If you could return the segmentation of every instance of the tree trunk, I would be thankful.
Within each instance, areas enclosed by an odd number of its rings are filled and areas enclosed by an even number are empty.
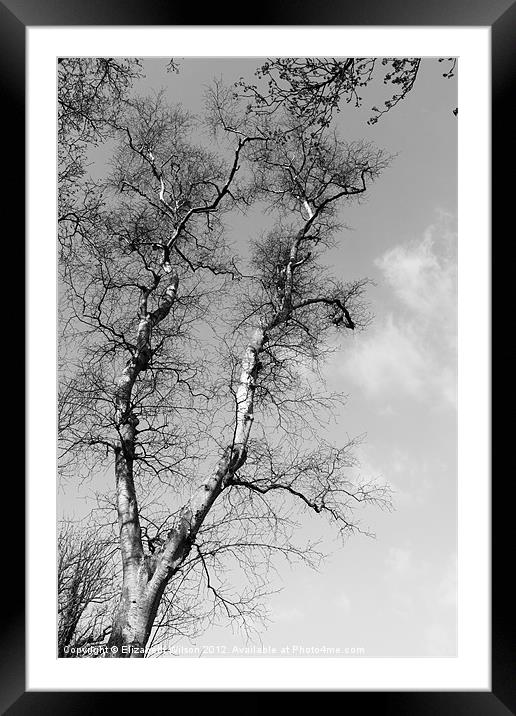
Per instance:
[[[135,455],[138,420],[131,407],[132,389],[140,373],[147,370],[151,356],[151,338],[152,328],[166,318],[176,298],[178,283],[178,275],[173,275],[164,299],[154,312],[148,314],[147,303],[150,293],[157,288],[159,281],[157,277],[152,287],[141,290],[139,309],[140,320],[137,335],[137,351],[128,362],[117,382],[115,393],[115,421],[118,431],[118,439],[115,450],[115,471],[118,519],[123,572],[122,593],[114,619],[106,656],[121,658],[142,658],[166,583],[160,584],[158,589],[149,590],[149,582],[153,572],[153,557],[144,554],[133,473]]]
[[[143,550],[133,475],[134,448],[136,421],[128,418],[120,429],[121,443],[116,449],[115,467],[117,492],[120,537],[123,572],[122,594],[113,623],[112,631],[109,639],[107,656],[121,658],[142,657],[152,624],[151,616],[152,604],[145,594],[150,575],[148,561]]]
[[[213,504],[225,487],[229,485],[247,458],[247,446],[254,417],[254,399],[257,377],[261,366],[259,357],[267,338],[268,329],[286,320],[291,309],[292,273],[296,265],[298,248],[303,237],[300,233],[293,245],[287,270],[287,285],[282,307],[268,326],[261,326],[256,329],[244,352],[236,395],[236,418],[233,442],[226,449],[213,474],[199,486],[181,510],[161,550],[152,556],[144,555],[133,476],[133,467],[137,420],[129,409],[131,391],[138,373],[147,367],[150,338],[145,295],[143,299],[138,337],[138,352],[135,360],[129,363],[119,381],[117,393],[117,422],[119,426],[120,441],[116,455],[116,472],[119,524],[123,569],[123,589],[108,645],[107,657],[130,658],[143,657],[162,596],[168,582],[184,563],[190,552],[198,532]],[[150,315],[151,320],[164,317],[157,311]],[[177,287],[177,279],[170,296],[172,301]],[[164,316],[170,309],[167,305]]]
[[[155,618],[164,587],[155,595],[149,588],[149,567],[144,556],[141,561],[124,579],[121,599],[114,619],[106,656],[110,658],[144,658],[145,650]]]
[[[237,415],[233,444],[229,445],[212,475],[200,485],[183,507],[161,550],[154,555],[144,555],[133,474],[138,419],[130,410],[130,399],[133,386],[140,371],[147,368],[150,338],[148,326],[150,321],[142,318],[138,333],[138,351],[136,357],[129,362],[118,382],[116,397],[119,440],[115,452],[115,466],[118,516],[123,572],[122,594],[113,623],[106,656],[112,658],[143,658],[145,650],[163,593],[169,581],[182,565],[190,552],[198,531],[216,499],[246,460],[248,439],[253,420],[254,396],[259,365],[259,355],[266,338],[262,327],[256,330],[244,354],[236,399]],[[151,316],[151,320],[162,319],[159,309]],[[173,287],[172,298],[177,287],[177,280]]]

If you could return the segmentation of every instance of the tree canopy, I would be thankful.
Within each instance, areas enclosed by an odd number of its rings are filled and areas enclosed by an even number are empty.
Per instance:
[[[357,474],[354,448],[360,439],[346,437],[338,446],[325,440],[324,425],[342,396],[328,393],[322,381],[314,382],[318,364],[339,340],[368,326],[372,316],[367,300],[368,277],[336,276],[325,262],[326,251],[340,247],[343,206],[360,201],[392,161],[388,153],[366,141],[346,141],[331,124],[340,101],[361,103],[361,91],[381,66],[395,92],[382,110],[373,107],[373,123],[403,99],[416,81],[420,59],[288,58],[267,61],[256,72],[261,84],[227,87],[216,81],[207,92],[204,116],[194,116],[179,104],[171,106],[163,92],[143,97],[131,90],[142,69],[138,60],[70,59],[59,62],[60,256],[59,432],[61,480],[79,484],[95,475],[106,480],[94,515],[100,536],[65,532],[61,543],[63,611],[61,646],[98,641],[99,632],[117,656],[138,656],[147,648],[180,635],[198,633],[213,619],[236,618],[245,629],[265,615],[264,601],[278,557],[315,564],[321,556],[316,544],[297,542],[296,521],[303,512],[326,517],[342,536],[369,531],[360,521],[362,507],[369,505],[390,509],[390,488]],[[87,172],[89,148],[103,142],[110,159],[103,177],[95,180]],[[106,603],[85,609],[92,587],[109,579],[112,622],[106,626]],[[237,214],[246,220],[246,234],[236,246],[228,237],[231,218]],[[268,217],[269,228],[257,233],[253,226],[253,211]],[[84,560],[98,565],[91,575],[79,569]],[[120,557],[121,574],[112,553],[103,558],[110,545]],[[83,599],[65,596],[80,589]]]

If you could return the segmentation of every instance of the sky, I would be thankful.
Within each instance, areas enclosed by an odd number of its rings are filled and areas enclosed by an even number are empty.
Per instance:
[[[235,649],[261,645],[280,650],[295,645],[360,650],[363,656],[456,656],[457,411],[456,388],[457,336],[457,159],[456,79],[444,79],[442,65],[435,59],[425,59],[414,88],[404,100],[372,126],[367,125],[368,110],[379,98],[364,94],[364,108],[345,107],[337,119],[338,130],[345,139],[370,139],[395,157],[360,205],[347,206],[340,217],[346,225],[326,261],[344,280],[367,276],[376,283],[368,292],[375,319],[367,331],[349,337],[331,354],[322,371],[330,389],[348,397],[345,406],[337,411],[324,439],[338,443],[344,436],[365,436],[357,451],[362,475],[390,483],[395,509],[390,512],[369,508],[362,519],[377,537],[353,536],[342,546],[331,527],[318,516],[306,517],[301,526],[303,536],[321,538],[329,555],[317,572],[301,565],[281,569],[281,578],[271,586],[282,589],[269,600],[271,625],[249,645],[244,634],[214,627],[197,640],[176,642],[177,648],[200,647],[204,656],[211,656],[209,646],[224,646],[226,656]],[[136,89],[144,93],[164,87],[167,97],[196,112],[201,109],[205,86],[215,77],[229,84],[243,76],[250,77],[262,59],[179,59],[179,74],[164,72],[169,58],[144,61],[145,78]],[[243,219],[235,218],[229,224],[234,237],[242,236]]]

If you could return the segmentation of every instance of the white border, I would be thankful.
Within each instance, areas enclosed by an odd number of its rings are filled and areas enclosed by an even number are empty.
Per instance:
[[[321,27],[299,28],[277,27],[111,28],[27,28],[28,132],[28,470],[27,690],[116,690],[219,689],[490,690],[490,560],[489,519],[490,507],[489,380],[490,162],[489,147],[490,125],[490,28],[377,28]],[[187,659],[112,660],[55,659],[55,440],[51,406],[55,406],[56,363],[53,349],[56,330],[56,271],[55,266],[56,166],[55,149],[56,57],[84,55],[125,56],[343,56],[459,56],[459,583],[459,649],[457,658],[311,659]]]

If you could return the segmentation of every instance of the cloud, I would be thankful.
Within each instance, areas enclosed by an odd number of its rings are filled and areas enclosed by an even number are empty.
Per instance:
[[[413,625],[414,635],[424,653],[430,656],[453,656],[456,652],[457,614],[457,588],[456,577],[457,561],[456,554],[431,562],[423,557],[417,548],[390,546],[385,559],[385,598],[390,600],[393,612],[402,620],[405,626],[409,619]]]
[[[437,592],[437,603],[445,607],[457,608],[457,556],[453,555],[450,559],[445,568],[442,578],[438,581],[436,590]]]
[[[387,568],[398,574],[408,574],[412,568],[412,552],[410,549],[406,549],[395,547],[390,547],[385,561]]]
[[[351,602],[349,598],[345,593],[341,593],[335,598],[334,603],[341,611],[349,612],[351,608]]]
[[[375,262],[382,272],[386,281],[392,288],[399,300],[419,318],[437,322],[442,328],[445,323],[448,332],[456,323],[456,293],[457,279],[456,236],[449,231],[432,225],[424,233],[422,240],[396,246],[383,254]]]
[[[397,324],[392,314],[388,314],[381,328],[376,330],[371,335],[358,338],[348,356],[345,365],[345,371],[372,396],[382,393],[401,391],[415,397],[421,396],[424,389],[424,376],[426,365],[426,359],[418,345],[417,336],[410,325]]]
[[[446,626],[442,624],[434,623],[425,627],[423,634],[423,645],[428,655],[434,657],[443,657],[456,655],[457,648],[456,635],[456,628],[452,625]]]
[[[378,304],[385,309],[377,319],[375,327],[368,333],[357,335],[340,366],[340,371],[363,388],[370,398],[382,397],[382,404],[389,398],[392,404],[397,397],[407,397],[443,405],[456,407],[457,293],[456,234],[449,229],[447,218],[428,228],[420,239],[392,247],[374,262],[382,274],[385,295]]]
[[[278,622],[288,622],[288,623],[300,621],[305,616],[303,611],[296,607],[286,608],[275,610],[272,616],[273,621]]]

